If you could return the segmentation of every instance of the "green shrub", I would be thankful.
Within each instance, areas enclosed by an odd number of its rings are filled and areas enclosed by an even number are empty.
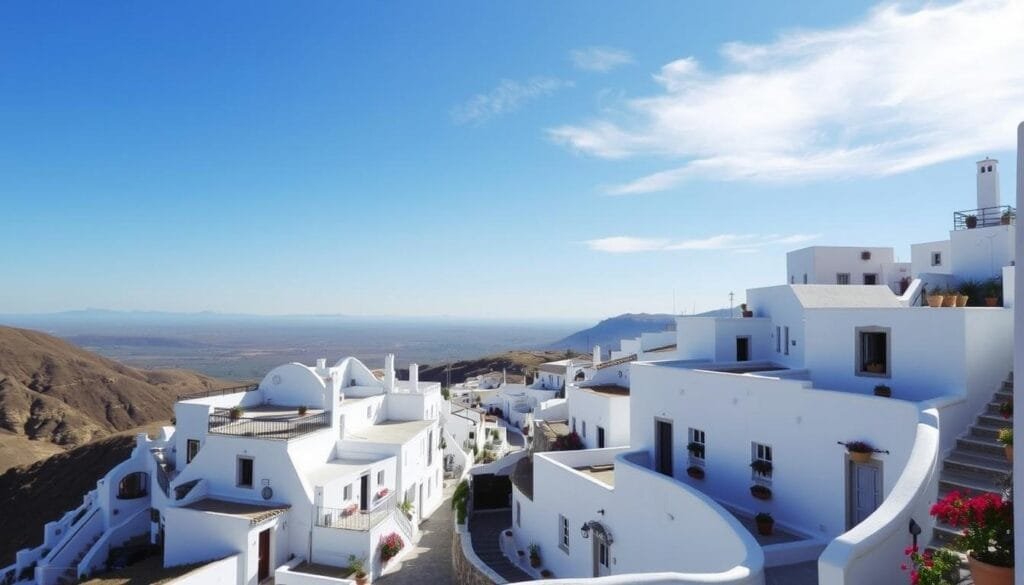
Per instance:
[[[468,480],[463,480],[458,485],[453,493],[452,500],[452,508],[456,511],[458,524],[465,524],[467,509],[466,511],[469,494],[469,485]]]

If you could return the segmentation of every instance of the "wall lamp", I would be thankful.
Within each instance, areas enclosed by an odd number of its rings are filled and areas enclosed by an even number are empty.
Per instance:
[[[582,527],[581,528],[581,534],[584,539],[588,539],[589,537],[590,532],[590,528],[588,523],[584,523]]]
[[[913,541],[912,543],[915,548],[917,547],[918,537],[921,534],[922,530],[921,526],[913,519],[911,518],[909,522],[909,531],[912,536]]]

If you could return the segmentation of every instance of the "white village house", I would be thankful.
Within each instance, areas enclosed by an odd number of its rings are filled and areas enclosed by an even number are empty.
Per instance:
[[[904,582],[904,548],[919,539],[922,545],[949,540],[953,533],[927,513],[939,495],[956,488],[998,492],[1010,466],[995,438],[998,428],[1010,425],[997,414],[1000,403],[1012,397],[1015,210],[999,203],[996,160],[978,162],[978,209],[956,213],[948,240],[913,246],[911,263],[895,262],[892,248],[811,247],[788,254],[786,285],[747,290],[747,318],[677,317],[676,332],[652,334],[651,344],[627,343],[609,363],[596,360],[584,380],[567,384],[568,425],[584,438],[585,450],[537,452],[513,474],[512,533],[500,543],[510,560],[535,577],[542,568],[567,583],[608,575],[601,583],[709,583],[762,584],[769,575],[781,583],[872,584]],[[996,306],[924,307],[931,292],[985,279],[998,286]],[[875,450],[866,461],[854,460],[845,444],[866,441]],[[770,513],[776,525],[770,537],[755,531],[755,514]],[[531,568],[519,552],[538,547],[541,567]]]
[[[443,403],[439,384],[419,382],[417,365],[411,365],[409,381],[396,380],[393,356],[388,355],[382,380],[355,358],[344,358],[329,368],[321,358],[315,367],[294,363],[273,368],[258,385],[183,399],[175,405],[176,426],[163,428],[156,440],[140,435],[131,457],[110,471],[84,499],[82,505],[46,527],[44,544],[18,553],[16,563],[0,573],[0,582],[22,582],[48,585],[103,571],[110,551],[136,538],[163,545],[163,566],[209,563],[190,582],[256,584],[274,575],[278,584],[311,582],[301,568],[306,561],[334,567],[347,567],[350,555],[365,559],[367,572],[378,576],[383,569],[380,540],[393,533],[409,548],[420,520],[430,515],[442,501],[443,486],[439,420]]]

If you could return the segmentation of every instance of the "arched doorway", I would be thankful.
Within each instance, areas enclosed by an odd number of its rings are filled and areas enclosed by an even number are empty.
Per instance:
[[[123,477],[118,484],[118,488],[117,499],[135,499],[148,496],[148,474],[144,472],[133,472]]]
[[[593,537],[593,577],[599,577],[612,575],[611,566],[613,564],[611,552],[611,546],[613,542],[612,534],[608,528],[601,523],[596,521],[590,521],[583,525],[582,531],[584,538],[589,538],[592,533]]]

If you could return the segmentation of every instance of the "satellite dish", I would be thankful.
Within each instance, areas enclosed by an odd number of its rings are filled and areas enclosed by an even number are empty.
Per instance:
[[[273,489],[269,486],[264,486],[261,491],[261,495],[264,500],[270,500],[273,496]]]

